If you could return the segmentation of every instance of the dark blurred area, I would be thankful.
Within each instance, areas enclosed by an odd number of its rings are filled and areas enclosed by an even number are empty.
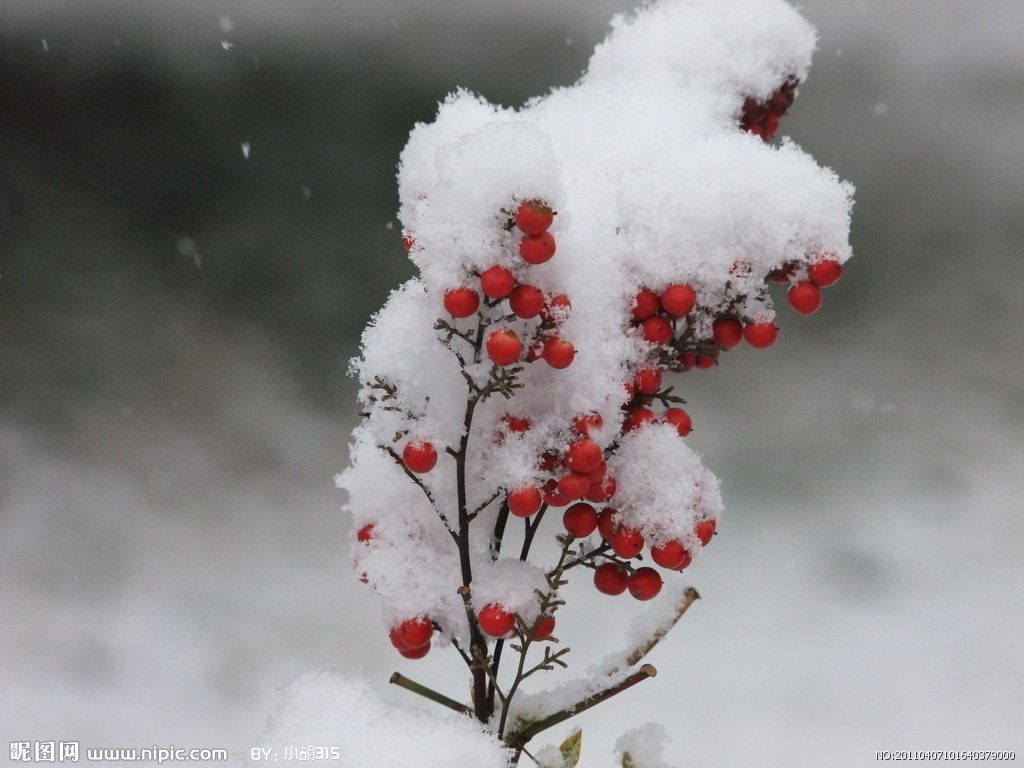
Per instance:
[[[394,170],[408,131],[459,85],[509,105],[576,80],[613,12],[633,7],[625,0],[501,3],[315,2],[236,2],[0,4],[0,608],[8,618],[0,639],[1,737],[159,741],[199,739],[242,747],[252,744],[280,683],[318,664],[346,663],[384,679],[395,662],[379,641],[377,608],[348,573],[348,527],[330,477],[341,468],[355,407],[347,366],[370,315],[412,270],[401,247]],[[783,132],[858,187],[852,234],[856,258],[817,316],[799,320],[780,310],[783,340],[769,353],[736,352],[721,369],[684,383],[698,426],[694,442],[723,481],[732,535],[693,577],[707,597],[688,637],[697,648],[717,647],[695,671],[684,653],[672,657],[702,700],[681,710],[676,752],[696,764],[863,765],[881,748],[1016,748],[1008,725],[1023,708],[1020,652],[1024,473],[1024,293],[1020,290],[1024,163],[1024,7],[1018,2],[815,2],[802,10],[821,32],[820,51]],[[853,748],[847,757],[801,762],[789,749],[809,745]]]

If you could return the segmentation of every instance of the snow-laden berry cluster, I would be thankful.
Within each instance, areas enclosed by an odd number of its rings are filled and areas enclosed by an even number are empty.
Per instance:
[[[353,550],[356,570],[382,600],[393,644],[408,658],[424,656],[436,636],[454,643],[475,672],[474,713],[483,720],[492,715],[497,661],[485,636],[546,641],[553,633],[558,587],[570,568],[590,569],[598,591],[650,599],[662,588],[662,572],[685,569],[713,536],[722,505],[717,480],[685,442],[692,423],[668,375],[715,366],[743,340],[756,349],[769,346],[777,335],[769,283],[785,283],[789,305],[802,314],[814,312],[849,256],[848,233],[852,189],[790,142],[769,143],[807,74],[815,39],[813,29],[783,0],[663,0],[629,17],[618,17],[579,82],[510,110],[460,90],[441,103],[435,122],[416,125],[401,158],[399,180],[404,243],[420,274],[395,291],[364,332],[361,357],[353,363],[365,417],[352,436],[351,465],[339,478],[358,532]],[[529,547],[543,517],[560,512],[562,559],[557,563],[530,563]],[[526,541],[512,553],[501,549],[509,517],[526,517]],[[486,682],[489,703],[475,700]],[[493,667],[485,682],[481,658]]]

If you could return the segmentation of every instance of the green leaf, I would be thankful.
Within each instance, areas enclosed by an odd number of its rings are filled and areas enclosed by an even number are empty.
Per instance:
[[[563,768],[574,768],[578,765],[581,753],[582,743],[582,730],[576,730],[558,747],[563,759]]]
[[[636,764],[631,756],[628,752],[624,752],[622,758],[622,768],[637,768]]]

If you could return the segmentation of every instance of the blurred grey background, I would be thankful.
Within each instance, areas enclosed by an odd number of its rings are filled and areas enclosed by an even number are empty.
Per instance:
[[[346,368],[368,316],[411,271],[400,246],[393,172],[411,124],[431,119],[437,100],[460,84],[507,105],[575,80],[614,11],[631,9],[633,0],[414,3],[409,0],[134,2],[0,1],[0,613],[0,740],[80,740],[82,744],[252,746],[277,700],[277,686],[320,664],[342,664],[384,683],[394,668],[460,695],[460,665],[452,653],[406,663],[387,647],[377,607],[350,575],[347,527],[331,475],[342,468],[356,407]],[[770,352],[736,351],[715,371],[690,374],[682,384],[698,427],[692,441],[722,480],[728,510],[718,539],[688,578],[705,596],[652,659],[664,674],[584,716],[586,765],[607,765],[616,734],[648,720],[667,722],[674,763],[697,766],[857,766],[873,764],[876,748],[1024,749],[1024,617],[1024,300],[1020,281],[1024,232],[1024,5],[1018,1],[882,0],[843,3],[809,0],[803,10],[822,35],[815,64],[783,131],[859,187],[852,231],[856,257],[818,315],[806,320],[780,310],[783,337]],[[588,588],[575,599],[597,623],[560,627],[581,672],[616,643],[624,628]]]

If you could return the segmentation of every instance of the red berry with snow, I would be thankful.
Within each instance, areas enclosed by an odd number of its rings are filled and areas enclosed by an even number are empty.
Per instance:
[[[743,340],[743,326],[737,319],[729,317],[716,319],[713,324],[713,335],[715,343],[724,349],[730,349],[738,345]]]
[[[659,316],[647,318],[642,324],[643,336],[645,340],[653,344],[661,345],[668,344],[673,339],[673,330],[671,324],[666,318]]]
[[[481,289],[485,295],[493,299],[501,299],[507,297],[512,291],[516,284],[513,274],[506,268],[495,265],[482,272],[480,276]]]
[[[548,230],[553,223],[554,213],[550,207],[537,200],[531,200],[520,203],[515,212],[515,223],[520,230],[529,235],[538,235]]]
[[[576,473],[589,473],[598,468],[603,463],[603,452],[600,446],[594,441],[588,438],[584,438],[573,443],[569,446],[565,463],[567,468]]]
[[[484,633],[493,637],[502,637],[511,632],[515,625],[516,616],[502,605],[495,603],[491,603],[484,606],[479,612],[477,617],[479,626]]]
[[[682,408],[675,407],[667,409],[664,413],[663,418],[666,423],[673,425],[676,429],[680,436],[685,437],[692,431],[692,420],[689,414]]]
[[[683,317],[693,310],[696,303],[696,293],[692,287],[687,284],[674,284],[667,287],[661,295],[661,305],[667,313],[676,317]]]
[[[692,561],[692,555],[679,540],[671,540],[651,548],[651,557],[656,564],[668,570],[681,570],[687,567]]]
[[[356,535],[357,541],[364,543],[370,542],[373,538],[373,532],[375,527],[374,523],[367,523],[359,529]]]
[[[825,259],[809,266],[808,272],[809,280],[819,287],[827,287],[836,283],[840,278],[842,274],[842,267],[836,259]]]
[[[544,359],[552,368],[559,369],[567,368],[573,362],[575,355],[575,349],[571,343],[563,339],[556,337],[552,337],[545,342],[542,355]]]
[[[610,543],[615,554],[624,559],[629,559],[635,557],[640,554],[643,549],[645,542],[643,535],[637,530],[626,526],[618,526],[613,533]]]
[[[702,546],[708,545],[715,533],[717,525],[715,519],[706,519],[699,522],[695,527],[694,532]]]
[[[778,335],[778,328],[773,321],[763,321],[749,324],[744,327],[743,333],[744,337],[750,346],[760,349],[770,346],[774,343]]]
[[[431,471],[436,464],[438,456],[434,446],[429,442],[413,440],[405,445],[402,456],[404,465],[413,473],[422,474]]]
[[[548,616],[541,616],[534,625],[530,633],[531,639],[535,641],[545,640],[551,637],[555,628],[555,621],[554,617]]]
[[[646,424],[653,423],[655,419],[654,413],[651,409],[641,406],[634,406],[629,409],[624,423],[623,430],[629,432],[639,428]]]
[[[617,564],[608,562],[596,567],[594,574],[594,584],[598,591],[610,595],[619,595],[626,591],[628,583],[629,576],[626,570]]]
[[[545,299],[543,293],[533,285],[521,284],[514,288],[509,296],[509,304],[514,314],[523,319],[531,319],[539,315],[545,306]]]
[[[593,533],[598,524],[598,515],[593,506],[586,503],[577,503],[568,508],[563,515],[563,525],[570,534],[576,538],[585,538]]]
[[[592,413],[584,415],[582,414],[573,419],[573,427],[579,434],[589,437],[598,431],[603,427],[603,419],[599,413]]]
[[[798,313],[807,315],[812,314],[820,308],[822,301],[820,290],[814,283],[807,281],[801,281],[788,290],[787,299],[791,307]]]
[[[556,254],[556,240],[548,231],[534,236],[526,235],[521,238],[519,245],[519,252],[522,259],[529,264],[534,265],[542,264],[548,261]]]
[[[655,569],[648,567],[641,567],[628,577],[627,586],[632,596],[638,600],[644,601],[652,599],[660,592],[663,584],[661,577]]]
[[[513,330],[502,328],[494,331],[488,336],[485,345],[487,354],[493,363],[500,366],[508,366],[518,361],[523,351],[523,347],[518,335]]]
[[[662,382],[662,374],[660,369],[656,368],[649,368],[640,371],[636,376],[634,383],[636,391],[645,394],[654,394],[660,390]]]
[[[633,317],[639,320],[645,320],[656,314],[660,308],[660,301],[656,293],[644,287],[635,297],[631,312]]]
[[[529,430],[531,423],[530,419],[523,417],[517,417],[507,414],[501,418],[507,431],[515,433],[523,433]]]
[[[572,308],[571,301],[567,295],[563,294],[559,294],[552,297],[540,314],[543,319],[548,322],[552,322],[565,319],[568,315]]]
[[[540,508],[543,501],[542,493],[538,488],[532,487],[516,489],[507,495],[507,502],[509,510],[514,516],[526,518],[535,514]]]
[[[480,298],[477,292],[467,287],[461,287],[445,292],[443,303],[447,312],[456,318],[466,318],[476,313],[480,305]]]
[[[585,498],[589,501],[596,503],[605,503],[616,494],[617,486],[615,479],[610,477],[606,477],[598,481],[592,480]]]

